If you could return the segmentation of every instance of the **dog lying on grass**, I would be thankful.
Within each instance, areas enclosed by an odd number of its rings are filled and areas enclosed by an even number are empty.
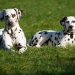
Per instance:
[[[73,45],[75,45],[75,17],[73,16],[67,16],[69,17],[64,17],[60,22],[60,23],[64,28],[64,30],[60,31],[48,30],[44,30],[36,32],[28,41],[28,46],[34,46],[39,48],[40,47],[46,45],[53,45],[57,47],[61,47],[60,46],[65,48],[68,44]]]
[[[3,47],[3,48],[9,50],[7,51],[15,52],[15,50],[11,49],[13,46],[14,45],[16,45],[19,50],[19,53],[23,53],[27,48],[26,43],[26,38],[24,34],[24,33],[20,27],[19,23],[18,22],[18,21],[22,15],[22,10],[20,10],[16,8],[12,9],[5,9],[0,12],[0,20],[5,22],[5,28],[1,29],[0,30],[0,39],[1,43],[0,41],[0,46]]]

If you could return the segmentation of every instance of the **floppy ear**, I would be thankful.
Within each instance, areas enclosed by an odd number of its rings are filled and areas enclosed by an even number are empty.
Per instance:
[[[65,26],[65,22],[67,18],[68,17],[64,17],[61,21],[60,19],[60,24],[63,26]]]
[[[17,14],[17,18],[20,19],[21,15],[22,17],[23,10],[20,10],[16,8],[13,9],[15,10]]]
[[[4,19],[4,14],[5,10],[1,10],[3,11],[0,11],[0,20],[3,21]]]

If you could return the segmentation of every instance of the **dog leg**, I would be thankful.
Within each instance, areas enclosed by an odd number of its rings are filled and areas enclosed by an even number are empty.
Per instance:
[[[38,41],[36,47],[39,48],[40,48],[45,41],[43,37],[41,37]]]
[[[3,36],[1,43],[1,47],[2,47],[7,50],[11,52],[16,52],[12,49],[11,49],[13,45],[12,40],[10,36],[7,32],[4,32],[2,38]]]

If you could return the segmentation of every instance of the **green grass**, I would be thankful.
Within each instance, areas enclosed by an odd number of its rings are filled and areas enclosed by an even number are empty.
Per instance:
[[[38,49],[34,47],[28,47],[27,51],[25,53],[21,54],[11,53],[3,49],[0,49],[0,75],[75,75],[75,47],[71,47],[69,46],[65,49],[61,48],[57,48],[53,46],[49,46],[41,48]],[[63,28],[59,23],[61,19],[65,16],[70,16],[70,15],[74,16],[75,14],[75,0],[8,0],[10,1],[4,0],[0,0],[0,10],[6,9],[9,8],[15,8],[22,9],[23,11],[23,15],[19,22],[21,27],[23,30],[26,36],[27,40],[36,32],[40,30],[58,30],[62,30]],[[2,22],[0,22],[0,28],[2,28],[4,27],[4,23]]]

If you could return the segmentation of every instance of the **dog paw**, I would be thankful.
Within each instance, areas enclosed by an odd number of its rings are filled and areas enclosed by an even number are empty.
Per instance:
[[[57,45],[56,47],[66,48],[66,46],[64,45]]]
[[[24,53],[26,51],[27,47],[19,49],[19,54]]]
[[[40,45],[36,45],[37,49],[38,48],[42,47]]]

